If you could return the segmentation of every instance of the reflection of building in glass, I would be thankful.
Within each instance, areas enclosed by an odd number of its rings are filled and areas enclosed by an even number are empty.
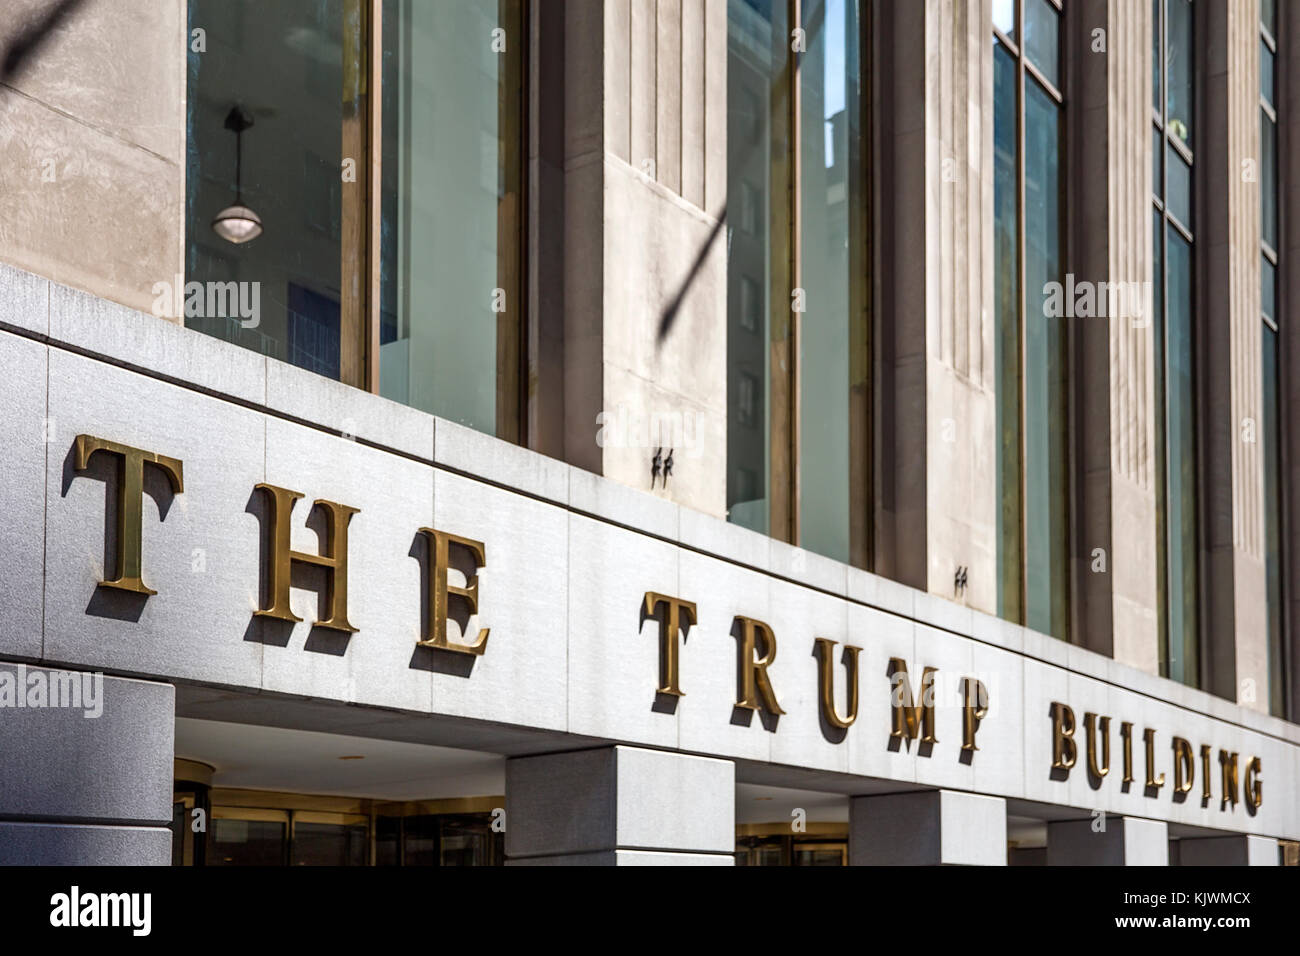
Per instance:
[[[751,0],[728,0],[728,43],[727,182],[734,204],[728,207],[727,251],[728,319],[729,414],[727,432],[728,514],[731,521],[765,532],[769,523],[766,476],[769,472],[767,393],[772,283],[771,198],[785,188],[773,179],[771,128],[773,110],[788,109],[788,101],[779,88],[782,54],[785,37],[779,12],[773,21],[772,4]]]

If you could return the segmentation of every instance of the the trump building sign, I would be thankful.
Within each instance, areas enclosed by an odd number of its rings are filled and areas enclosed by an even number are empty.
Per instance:
[[[1216,747],[1213,741],[1190,740],[1113,715],[1088,711],[1080,715],[1066,702],[1054,701],[1042,719],[1051,723],[1051,752],[1038,755],[1054,779],[1065,780],[1072,773],[1085,773],[1092,787],[1140,788],[1146,797],[1234,809],[1240,802],[1252,813],[1263,804],[1263,758]],[[860,646],[844,643],[836,666],[837,641],[811,635],[811,652],[817,661],[816,698],[820,719],[829,727],[846,732],[859,718],[860,693],[889,694],[889,746],[905,746],[923,760],[950,747],[966,764],[978,760],[980,728],[990,714],[990,694],[985,682],[972,675],[956,674],[961,714],[960,740],[937,738],[936,691],[939,669],[919,660],[912,663],[892,655],[884,672],[863,681],[859,668]],[[291,624],[303,620],[290,610],[290,576],[297,565],[319,568],[323,612],[313,626],[349,634],[357,630],[349,620],[349,528],[360,507],[317,498],[306,511],[318,519],[319,549],[313,553],[292,549],[290,541],[296,503],[305,493],[259,481],[252,490],[264,502],[262,580],[256,583],[264,599],[253,615]],[[452,633],[451,623],[476,618],[491,622],[491,608],[480,607],[478,571],[490,565],[489,546],[458,529],[413,528],[424,543],[421,647],[442,654],[481,656],[489,651],[490,627],[479,627],[472,636]],[[146,596],[157,594],[146,582],[142,527],[146,469],[158,469],[175,494],[184,494],[184,465],[179,459],[84,433],[74,440],[73,471],[84,472],[97,454],[115,462],[116,506],[112,571],[98,585]],[[736,643],[735,708],[775,717],[783,714],[781,691],[769,671],[778,654],[778,637],[770,625],[737,609],[731,631]],[[646,591],[640,616],[658,623],[658,694],[681,698],[689,692],[691,675],[683,672],[680,645],[699,618],[697,601],[656,591]]]

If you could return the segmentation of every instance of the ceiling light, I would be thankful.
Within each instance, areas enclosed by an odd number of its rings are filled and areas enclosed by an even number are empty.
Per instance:
[[[253,119],[236,104],[227,115],[224,126],[236,134],[236,148],[235,203],[220,211],[212,221],[212,228],[220,237],[234,244],[241,244],[256,238],[264,232],[261,217],[249,207],[243,204],[242,195],[242,133],[253,125]]]

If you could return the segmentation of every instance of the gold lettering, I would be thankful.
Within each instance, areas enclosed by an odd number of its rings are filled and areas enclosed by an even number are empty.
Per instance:
[[[746,709],[755,710],[761,707],[773,716],[785,713],[779,706],[766,670],[775,659],[777,648],[776,639],[770,627],[762,622],[739,615],[736,620],[740,625],[740,634],[738,638],[738,699],[735,706]],[[756,657],[758,636],[761,636],[765,654],[760,658]]]
[[[290,622],[298,622],[302,619],[293,614],[289,602],[292,566],[295,562],[324,568],[326,577],[325,596],[326,618],[316,622],[315,626],[350,633],[358,630],[349,623],[347,614],[348,527],[352,516],[360,510],[333,502],[319,499],[312,504],[325,512],[327,523],[322,537],[320,554],[292,551],[290,518],[294,502],[304,496],[300,493],[265,483],[257,483],[256,489],[266,492],[269,510],[268,520],[270,530],[268,595],[271,601],[271,607],[257,610],[254,615]]]
[[[988,692],[983,682],[966,676],[963,680],[963,737],[962,750],[973,751],[980,749],[975,745],[975,736],[981,721],[988,715]]]
[[[858,657],[861,648],[846,644],[842,655],[847,677],[847,716],[839,717],[834,700],[833,652],[836,642],[823,638],[815,638],[815,654],[818,659],[819,689],[819,700],[822,715],[829,725],[839,729],[846,729],[857,719],[859,698],[859,680]]]
[[[1219,761],[1221,765],[1221,810],[1230,803],[1235,808],[1238,801],[1238,753],[1230,753],[1220,748],[1219,755]]]
[[[1247,765],[1245,773],[1244,794],[1245,800],[1251,808],[1258,809],[1262,803],[1262,781],[1260,777],[1262,773],[1262,765],[1261,758],[1253,757]]]
[[[1132,738],[1133,724],[1124,720],[1121,724],[1120,733],[1123,745],[1123,763],[1124,771],[1122,783],[1129,784],[1133,782]]]
[[[1195,774],[1195,764],[1194,753],[1191,745],[1185,738],[1174,736],[1172,744],[1174,755],[1174,791],[1183,794],[1189,793],[1193,785]]]
[[[902,658],[890,658],[891,681],[893,685],[891,696],[892,726],[890,736],[894,738],[916,740],[919,732],[921,743],[936,743],[935,729],[934,678],[938,668],[928,667],[923,668],[921,684],[921,701],[919,705],[915,703],[906,664]]]
[[[683,630],[682,624],[683,618],[687,625],[697,624],[697,612],[695,603],[655,592],[645,592],[644,605],[646,617],[657,618],[659,624],[660,648],[659,661],[660,677],[657,693],[684,696],[679,684],[678,633]],[[661,605],[667,607],[667,614],[658,617],[656,610]]]
[[[1208,801],[1212,798],[1211,785],[1212,775],[1211,770],[1212,764],[1211,759],[1212,753],[1210,745],[1202,745],[1200,749],[1202,768],[1202,795],[1203,803]]]
[[[482,628],[472,643],[466,644],[450,641],[447,635],[450,596],[457,596],[465,601],[469,615],[478,614],[478,585],[477,570],[486,564],[485,546],[482,542],[430,528],[420,528],[418,533],[426,538],[428,551],[426,564],[429,614],[429,626],[418,646],[477,656],[484,655],[491,628]],[[466,573],[464,587],[450,584],[448,580],[452,545],[468,551],[474,563],[474,570]]]
[[[1146,728],[1143,735],[1145,746],[1145,755],[1146,777],[1145,786],[1150,789],[1158,789],[1164,785],[1165,775],[1161,772],[1158,779],[1154,776],[1155,755],[1154,750],[1154,740],[1155,730],[1151,728]]]
[[[1077,762],[1077,743],[1072,739],[1076,726],[1073,711],[1068,705],[1058,702],[1052,702],[1050,709],[1053,725],[1053,754],[1052,769],[1068,771]]]
[[[1086,751],[1089,774],[1098,779],[1105,777],[1109,771],[1110,756],[1109,737],[1109,728],[1110,718],[1105,716],[1100,718],[1100,730],[1102,742],[1102,763],[1098,765],[1097,758],[1096,735],[1098,724],[1098,715],[1088,712],[1084,718],[1086,737]]]
[[[117,457],[117,492],[116,577],[111,580],[101,580],[98,585],[146,595],[158,593],[145,585],[142,579],[142,521],[144,486],[144,466],[149,463],[164,471],[174,494],[183,493],[183,463],[179,460],[97,437],[83,434],[75,438],[74,469],[83,472],[96,452],[103,452]]]

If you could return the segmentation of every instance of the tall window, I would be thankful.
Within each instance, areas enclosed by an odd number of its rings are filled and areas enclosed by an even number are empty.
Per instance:
[[[454,3],[426,3],[419,0],[383,0],[383,109],[379,391],[386,396],[510,440],[518,439],[522,285],[520,247],[523,225],[523,65],[528,43],[522,0],[458,0]]]
[[[1285,684],[1284,625],[1282,590],[1280,472],[1279,324],[1278,287],[1279,249],[1278,122],[1275,66],[1277,62],[1277,8],[1274,0],[1260,0],[1260,166],[1261,202],[1262,420],[1260,424],[1264,487],[1269,703],[1271,712],[1281,716],[1284,711]]]
[[[1069,430],[1067,320],[1050,307],[1052,285],[1063,281],[1063,106],[1060,46],[1062,6],[1054,0],[997,0],[994,5],[994,126],[996,325],[998,536],[998,614],[1063,639],[1069,638]]]
[[[1199,666],[1197,471],[1193,277],[1194,10],[1192,0],[1153,0],[1153,40],[1152,134],[1153,146],[1153,257],[1154,299],[1153,344],[1155,361],[1157,513],[1161,675],[1193,685],[1200,684]]]
[[[869,376],[867,221],[863,6],[860,0],[728,0],[728,515],[732,521],[843,561],[866,567],[869,553]]]
[[[185,325],[481,430],[519,441],[521,426],[524,63],[528,44],[523,0],[465,0],[444,6],[407,0],[189,0],[189,28],[203,31],[189,52],[186,256],[186,281],[223,290],[184,301]],[[227,287],[249,309],[231,308]]]

